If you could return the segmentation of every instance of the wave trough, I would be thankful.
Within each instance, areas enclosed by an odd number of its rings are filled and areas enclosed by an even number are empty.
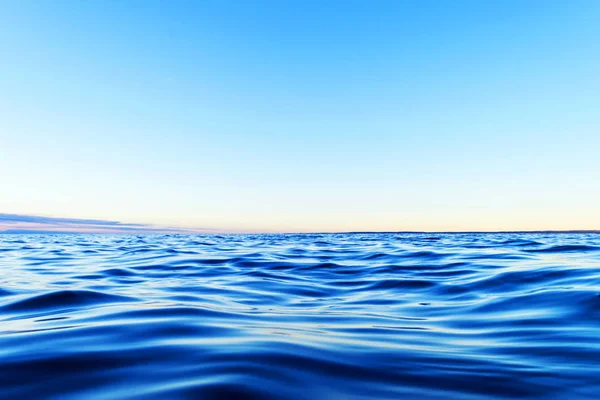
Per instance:
[[[209,399],[600,399],[600,235],[594,234],[385,234],[217,235],[0,235],[0,398]]]

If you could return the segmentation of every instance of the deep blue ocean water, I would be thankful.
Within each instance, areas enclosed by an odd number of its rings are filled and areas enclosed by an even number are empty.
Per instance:
[[[0,399],[60,398],[135,399],[530,399],[600,399],[600,234],[308,234],[304,235],[145,235],[0,235]]]

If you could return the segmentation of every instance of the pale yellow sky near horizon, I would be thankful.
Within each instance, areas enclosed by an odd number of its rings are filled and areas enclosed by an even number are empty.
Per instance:
[[[521,231],[554,230],[600,230],[600,217],[587,214],[583,210],[571,209],[556,210],[533,208],[522,213],[515,212],[507,213],[497,209],[475,208],[470,210],[463,210],[459,213],[451,210],[421,210],[417,212],[403,212],[391,213],[370,211],[348,218],[342,213],[314,213],[311,218],[302,217],[292,218],[288,215],[231,213],[226,218],[216,215],[211,216],[179,217],[163,214],[157,214],[151,219],[135,213],[118,213],[112,214],[104,213],[36,213],[17,209],[1,210],[16,214],[63,218],[95,219],[117,221],[127,224],[148,224],[157,228],[164,227],[175,227],[183,229],[222,232],[335,232],[362,231]],[[0,222],[0,230],[15,226]],[[37,229],[51,229],[40,225]]]

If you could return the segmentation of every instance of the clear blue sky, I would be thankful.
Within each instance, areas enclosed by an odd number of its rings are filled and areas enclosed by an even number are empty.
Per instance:
[[[600,229],[600,1],[442,1],[222,1],[53,1],[8,0],[0,2],[0,212],[70,218],[90,218],[174,226],[245,231],[451,230]]]

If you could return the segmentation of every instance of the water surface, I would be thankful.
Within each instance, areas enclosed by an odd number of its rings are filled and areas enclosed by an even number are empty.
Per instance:
[[[600,234],[321,234],[317,235],[147,235],[0,235],[0,398],[203,399],[600,399]]]

